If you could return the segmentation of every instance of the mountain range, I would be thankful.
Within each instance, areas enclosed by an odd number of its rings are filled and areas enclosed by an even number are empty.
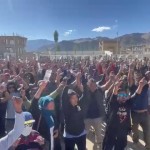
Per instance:
[[[122,47],[126,48],[126,47],[134,45],[139,45],[146,44],[150,43],[150,33],[133,33],[129,34],[126,34],[118,37],[118,39],[116,38],[101,37],[91,38],[84,38],[71,40],[65,41],[67,40],[60,41],[58,44],[59,49],[62,51],[73,51],[78,50],[82,51],[86,50],[99,50],[99,41],[106,40],[113,40],[117,41],[118,40],[121,46]],[[50,50],[55,51],[56,47],[54,41],[52,41],[45,39],[38,39],[36,40],[28,40],[27,43],[26,50],[30,52],[37,51],[48,51]]]

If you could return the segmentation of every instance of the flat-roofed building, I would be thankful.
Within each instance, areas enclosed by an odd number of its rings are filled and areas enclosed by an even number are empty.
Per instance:
[[[113,53],[114,54],[119,54],[120,52],[119,53],[120,49],[120,46],[119,41],[115,40],[110,40],[112,39],[108,40],[104,40],[99,42],[100,51],[105,52],[105,51],[109,51]]]
[[[20,36],[0,36],[0,57],[2,58],[6,58],[8,56],[19,58],[22,57],[22,56],[25,52],[25,48],[27,40],[27,38]]]

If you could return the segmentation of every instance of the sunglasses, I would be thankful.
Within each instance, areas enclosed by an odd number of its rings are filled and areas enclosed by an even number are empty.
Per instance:
[[[24,127],[32,127],[33,125],[33,123],[28,123],[30,124],[25,124]]]
[[[118,94],[118,97],[123,98],[129,97],[128,96],[128,94],[122,93]]]

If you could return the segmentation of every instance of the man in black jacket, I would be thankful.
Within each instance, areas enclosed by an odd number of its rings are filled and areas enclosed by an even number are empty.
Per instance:
[[[94,127],[95,133],[94,150],[100,150],[101,148],[102,142],[101,129],[103,118],[105,113],[104,104],[104,91],[107,90],[112,83],[112,81],[114,77],[114,75],[111,75],[109,80],[102,86],[101,86],[97,83],[96,82],[93,78],[89,78],[87,83],[85,83],[82,85],[81,85],[80,81],[80,74],[77,81],[79,86],[80,85],[83,86],[84,87],[79,89],[82,89],[83,94],[80,103],[82,111],[83,110],[85,121],[85,126],[88,133],[92,125],[93,129]]]

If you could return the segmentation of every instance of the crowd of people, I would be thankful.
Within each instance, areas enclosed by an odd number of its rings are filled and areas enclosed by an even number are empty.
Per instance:
[[[145,150],[150,150],[150,58],[144,58],[140,60],[136,58],[131,60],[114,57],[101,57],[93,57],[79,58],[73,57],[56,59],[50,60],[49,58],[40,60],[33,59],[19,60],[12,59],[8,60],[2,59],[0,61],[0,141],[0,150],[25,150],[29,149],[44,150],[75,150],[75,144],[78,150],[84,150],[88,149],[86,141],[90,132],[94,133],[94,143],[93,150],[124,150],[127,146],[127,135],[132,135],[133,142],[136,150],[138,148],[139,138],[139,126],[142,126],[143,139],[145,143]],[[104,133],[104,137],[102,137],[102,125],[105,121],[106,125]]]

